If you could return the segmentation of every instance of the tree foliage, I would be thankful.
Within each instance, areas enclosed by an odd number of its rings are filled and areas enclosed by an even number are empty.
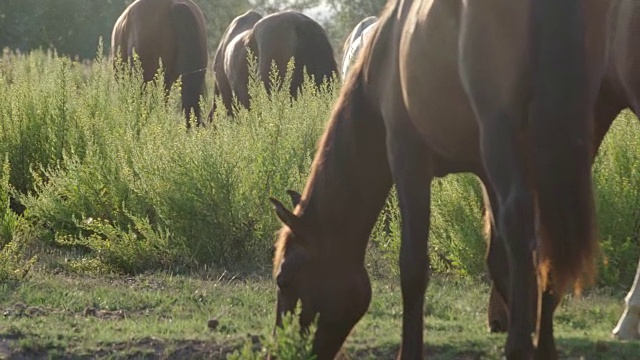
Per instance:
[[[98,39],[101,35],[105,40],[110,39],[111,30],[116,19],[124,9],[133,0],[107,0],[97,1],[75,0],[22,0],[18,1],[0,1],[0,48],[8,48],[24,51],[28,51],[35,48],[55,48],[59,53],[74,57],[89,58],[94,56],[98,43]]]
[[[355,26],[363,19],[369,16],[378,16],[388,0],[325,0],[330,7],[334,14],[331,22],[328,26],[330,35],[334,40],[334,44],[339,52],[341,48],[342,42]]]
[[[106,49],[110,48],[111,33],[114,23],[124,10],[134,0],[102,0],[98,1],[78,0],[22,0],[16,1],[2,0],[0,4],[0,49],[8,48],[25,52],[34,49],[41,48],[46,49],[55,48],[59,54],[82,59],[92,59],[95,55],[99,37],[103,38]],[[266,14],[286,9],[303,10],[318,4],[320,0],[194,0],[202,10],[206,20],[208,36],[208,47],[211,56],[226,28],[233,18],[252,8]]]

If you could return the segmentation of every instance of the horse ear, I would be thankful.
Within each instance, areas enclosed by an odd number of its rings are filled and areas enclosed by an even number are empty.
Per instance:
[[[292,205],[294,208],[300,203],[301,199],[301,195],[297,192],[293,190],[286,190],[287,194],[289,195],[291,199]]]
[[[281,202],[274,198],[268,198],[272,203],[279,219],[286,225],[294,231],[298,228],[299,218],[289,210],[285,208],[285,207]]]

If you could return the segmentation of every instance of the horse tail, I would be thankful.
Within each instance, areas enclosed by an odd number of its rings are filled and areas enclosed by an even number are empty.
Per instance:
[[[533,175],[541,242],[540,269],[543,285],[562,291],[569,285],[574,285],[577,292],[585,282],[592,281],[595,271],[594,257],[597,250],[597,244],[591,171],[592,127],[589,116],[592,109],[587,70],[583,2],[578,0],[536,0],[532,3],[532,44],[534,67],[532,75],[533,97],[531,112],[531,134]]]
[[[298,23],[296,27],[296,35],[297,39],[294,51],[295,67],[291,83],[291,94],[295,94],[302,85],[305,79],[303,67],[306,67],[306,73],[311,75],[317,88],[320,88],[325,79],[330,82],[334,76],[338,76],[338,67],[334,55],[333,48],[324,29],[312,19],[308,18],[307,21]]]
[[[171,18],[178,45],[177,65],[179,74],[182,76],[182,87],[181,92],[182,104],[187,120],[193,110],[198,124],[202,124],[201,112],[199,101],[204,92],[205,78],[208,62],[206,38],[206,30],[204,18],[202,13],[195,3],[184,1],[180,1],[173,4],[171,8]]]

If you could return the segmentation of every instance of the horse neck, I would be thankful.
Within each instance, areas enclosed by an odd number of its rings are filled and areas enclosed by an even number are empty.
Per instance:
[[[341,96],[335,107],[327,129],[321,141],[313,163],[310,178],[302,197],[301,216],[308,219],[319,228],[322,234],[318,239],[323,239],[319,247],[333,256],[358,257],[363,260],[366,246],[371,231],[384,204],[392,184],[386,153],[386,135],[383,120],[373,108],[367,103],[359,76],[354,76],[345,83]]]

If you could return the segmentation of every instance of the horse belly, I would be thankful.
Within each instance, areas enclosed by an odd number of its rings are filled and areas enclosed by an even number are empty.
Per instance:
[[[453,159],[465,161],[476,161],[479,157],[479,135],[473,112],[459,78],[457,65],[459,22],[459,5],[457,1],[446,1],[432,3],[428,9],[424,8],[424,2],[410,15],[400,43],[399,68],[403,98],[412,123],[428,142],[430,147],[441,155]]]
[[[411,95],[404,99],[409,115],[414,126],[427,141],[432,149],[441,155],[463,161],[473,161],[479,158],[479,131],[471,108],[465,95],[455,77],[451,77],[449,81],[436,81],[437,77],[425,77],[413,79],[405,85],[406,91]],[[412,95],[422,93],[421,96]]]

